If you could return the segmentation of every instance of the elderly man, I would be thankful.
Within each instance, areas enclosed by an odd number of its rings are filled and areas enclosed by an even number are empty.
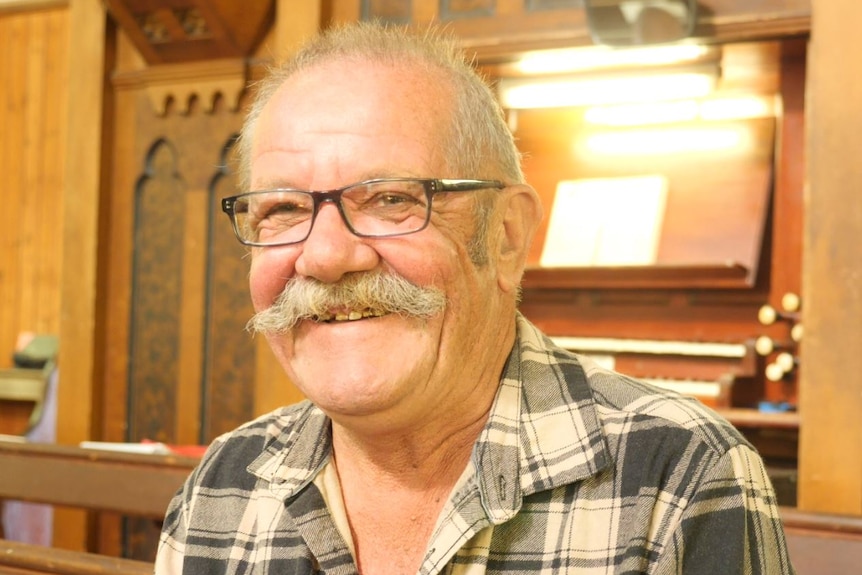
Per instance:
[[[257,313],[249,325],[267,338],[282,367],[309,400],[263,416],[216,440],[168,509],[157,559],[156,573],[459,573],[792,573],[773,492],[759,457],[731,426],[695,402],[617,375],[556,347],[517,312],[519,285],[541,208],[535,191],[524,183],[517,151],[492,93],[450,41],[432,33],[419,36],[373,24],[357,24],[325,32],[259,87],[240,142],[244,194],[222,201],[240,241],[251,246],[250,290]]]

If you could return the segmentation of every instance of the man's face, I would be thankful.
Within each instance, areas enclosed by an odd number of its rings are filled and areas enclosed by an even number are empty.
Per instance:
[[[393,314],[350,321],[303,321],[285,333],[266,336],[288,375],[303,393],[335,419],[377,415],[379,420],[395,427],[468,401],[476,380],[487,376],[492,363],[499,370],[500,349],[511,334],[499,326],[512,322],[511,308],[501,309],[502,293],[498,286],[494,260],[479,269],[472,263],[467,249],[475,228],[472,193],[437,194],[429,227],[415,234],[388,238],[359,238],[350,233],[333,204],[322,204],[309,238],[300,244],[253,249],[250,278],[251,296],[257,312],[270,307],[291,278],[307,278],[334,285],[353,273],[374,272],[399,275],[415,285],[437,287],[447,296],[443,312],[426,319]],[[385,177],[455,177],[446,171],[443,131],[449,112],[449,100],[433,79],[405,66],[392,67],[360,62],[331,62],[293,76],[274,94],[259,118],[250,156],[252,190],[283,187],[325,191],[369,179]],[[484,173],[466,177],[488,177]]]

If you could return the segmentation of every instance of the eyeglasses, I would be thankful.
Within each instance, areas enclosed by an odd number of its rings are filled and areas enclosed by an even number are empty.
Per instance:
[[[445,192],[462,192],[486,189],[502,189],[506,186],[497,180],[391,178],[365,181],[330,191],[305,191],[286,188],[251,192],[222,199],[222,210],[230,217],[235,234],[241,243],[252,246],[277,246],[299,243],[308,238],[320,206],[326,201],[336,205],[348,229],[355,235],[361,237],[387,237],[405,235],[420,231],[427,226],[431,215],[433,194]]]

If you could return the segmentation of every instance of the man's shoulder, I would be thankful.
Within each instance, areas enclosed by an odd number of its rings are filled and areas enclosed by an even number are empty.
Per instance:
[[[621,424],[627,429],[644,433],[649,428],[658,433],[686,435],[716,451],[720,455],[741,444],[748,444],[743,436],[722,416],[695,398],[645,382],[605,368],[588,358],[577,356],[582,367],[593,396],[599,417],[606,428],[618,429]]]
[[[531,401],[535,405],[547,405],[548,389],[558,389],[565,392],[554,394],[565,399],[569,409],[577,409],[585,421],[597,421],[605,435],[636,434],[640,437],[673,437],[685,441],[702,442],[720,455],[738,445],[747,443],[740,433],[724,418],[693,397],[662,388],[604,367],[589,357],[559,347],[535,326],[522,318],[519,327],[521,372],[526,388],[523,392],[528,396],[544,397],[545,401]]]

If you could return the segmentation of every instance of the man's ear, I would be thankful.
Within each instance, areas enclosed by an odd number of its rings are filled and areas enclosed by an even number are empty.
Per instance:
[[[527,258],[534,235],[542,218],[543,209],[538,195],[533,188],[525,184],[519,184],[506,187],[499,207],[502,219],[502,237],[498,246],[497,263],[498,285],[505,293],[517,291],[526,265]]]

